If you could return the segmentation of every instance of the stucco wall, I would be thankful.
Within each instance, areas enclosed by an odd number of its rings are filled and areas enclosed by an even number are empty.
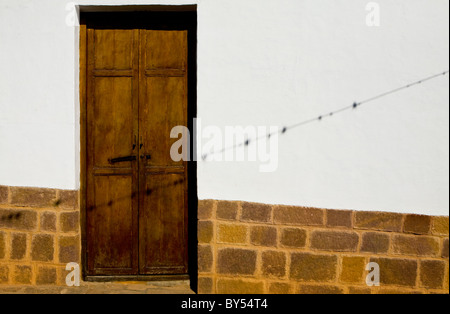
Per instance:
[[[367,27],[366,22],[366,0],[247,0],[149,1],[81,0],[74,4],[198,4],[198,114],[204,126],[285,126],[322,114],[422,78],[448,69],[448,0],[422,0],[380,1],[381,27]],[[449,164],[448,75],[355,109],[289,132],[279,138],[278,169],[271,173],[259,173],[259,162],[198,162],[198,194],[200,199],[244,200],[265,203],[310,206],[325,208],[392,211],[436,215],[448,215]],[[78,29],[68,25],[72,6],[61,0],[0,0],[0,184],[11,186],[29,186],[68,189],[79,189]]]

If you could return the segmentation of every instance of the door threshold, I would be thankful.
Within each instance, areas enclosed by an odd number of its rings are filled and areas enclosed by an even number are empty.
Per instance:
[[[134,275],[112,276],[86,276],[83,280],[90,282],[107,282],[128,281],[145,281],[149,282],[158,281],[185,281],[191,279],[187,273],[182,275]]]

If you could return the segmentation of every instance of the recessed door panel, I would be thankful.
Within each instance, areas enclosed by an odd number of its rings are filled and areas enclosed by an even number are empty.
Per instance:
[[[178,139],[171,139],[170,134],[173,127],[186,125],[186,119],[185,115],[186,107],[186,94],[185,90],[186,86],[186,81],[185,77],[147,77],[145,79],[145,97],[149,105],[145,108],[141,108],[140,113],[141,132],[146,154],[150,154],[151,158],[146,161],[145,166],[157,166],[161,167],[174,166],[183,166],[183,161],[173,161],[170,154],[171,145]]]
[[[94,158],[94,167],[131,167],[130,162],[126,163],[112,163],[108,161],[115,157],[128,156],[133,154],[134,135],[133,134],[133,106],[132,83],[132,78],[126,77],[97,77],[93,78],[94,98],[93,106],[95,123],[93,124]]]
[[[134,46],[133,37],[133,30],[102,29],[95,29],[94,36],[94,48],[95,57],[94,61],[95,69],[100,70],[104,70],[108,69],[113,70],[130,70],[133,68],[134,54],[133,44]]]
[[[124,271],[133,271],[133,205],[130,196],[132,193],[132,179],[131,175],[125,176],[110,176],[100,175],[95,177],[94,182],[94,190],[95,196],[94,207],[90,213],[90,221],[93,232],[92,236],[95,241],[95,245],[97,249],[93,251],[94,265],[95,269],[102,269],[106,272],[115,271],[116,269]]]
[[[184,190],[184,174],[167,174],[161,173],[146,175],[145,192],[146,196],[140,210],[140,269],[141,273],[147,274],[176,273],[181,274],[186,272],[186,257],[187,251],[185,235],[185,212],[183,211],[185,199]]]

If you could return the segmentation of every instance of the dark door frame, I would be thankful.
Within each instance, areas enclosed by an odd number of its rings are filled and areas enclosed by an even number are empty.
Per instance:
[[[198,275],[197,258],[197,210],[198,206],[197,187],[197,164],[193,157],[196,151],[196,147],[191,146],[191,162],[188,162],[188,276],[171,275],[163,276],[87,276],[87,253],[86,219],[87,171],[86,167],[87,149],[87,50],[87,25],[103,25],[107,23],[109,27],[136,28],[154,27],[156,29],[188,29],[188,129],[193,131],[193,120],[196,116],[197,109],[197,18],[196,5],[174,6],[146,5],[148,6],[82,6],[78,8],[80,13],[79,54],[79,85],[80,107],[80,214],[82,278],[87,281],[140,280],[148,281],[155,280],[190,279],[191,288],[196,292]],[[195,143],[194,138],[195,134],[191,133],[190,145]]]

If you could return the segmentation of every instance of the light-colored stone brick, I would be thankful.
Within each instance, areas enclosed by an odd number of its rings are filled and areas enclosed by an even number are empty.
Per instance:
[[[248,227],[244,225],[232,224],[219,224],[217,234],[217,241],[220,243],[226,243],[243,244],[247,242]]]

